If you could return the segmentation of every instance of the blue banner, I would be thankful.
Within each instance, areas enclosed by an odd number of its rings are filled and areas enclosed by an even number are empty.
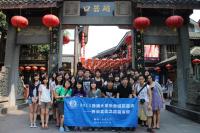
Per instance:
[[[81,98],[75,97],[73,98],[65,98],[64,105],[64,125],[66,126],[70,126],[91,127],[137,127],[138,119],[138,102],[137,98],[131,98],[133,99],[127,98]]]

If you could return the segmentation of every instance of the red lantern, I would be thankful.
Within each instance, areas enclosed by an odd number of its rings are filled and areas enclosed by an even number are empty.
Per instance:
[[[30,71],[31,69],[31,67],[30,66],[26,66],[25,69],[26,71]]]
[[[168,27],[174,29],[172,30],[176,31],[176,29],[181,27],[183,25],[184,21],[184,19],[180,16],[174,15],[176,16],[171,16],[167,18],[165,22]]]
[[[20,30],[21,29],[26,28],[28,25],[29,24],[28,19],[22,16],[13,16],[11,19],[11,24],[15,27],[16,27],[19,32]]]
[[[136,17],[138,18],[134,19],[133,24],[134,24],[134,28],[136,28],[136,29],[141,31],[142,33],[143,31],[143,30],[149,26],[150,26],[150,19],[146,17]]]
[[[129,45],[132,43],[132,36],[130,35],[125,38],[125,42],[128,46]]]
[[[35,71],[39,70],[38,69],[38,67],[36,66],[32,66],[32,70]]]
[[[60,23],[60,21],[58,17],[52,14],[48,14],[44,16],[43,16],[42,20],[43,24],[47,27],[49,27],[49,30],[52,30],[52,28],[58,26]]]
[[[25,68],[22,66],[20,66],[19,69],[20,71],[24,71]]]
[[[70,38],[67,36],[63,36],[63,44],[68,44],[70,42]]]
[[[156,67],[155,70],[156,71],[159,73],[161,70],[161,68],[160,67]]]
[[[194,63],[195,65],[200,63],[200,60],[198,59],[193,59],[192,61],[193,65]]]
[[[40,67],[40,71],[46,71],[46,68],[44,67]]]
[[[172,69],[173,66],[170,64],[168,64],[164,67],[167,67],[165,68],[169,70]]]

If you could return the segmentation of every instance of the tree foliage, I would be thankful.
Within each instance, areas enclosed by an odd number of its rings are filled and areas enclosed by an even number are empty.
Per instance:
[[[8,26],[6,19],[6,15],[1,11],[0,12],[0,31],[4,31],[7,30],[7,26]]]

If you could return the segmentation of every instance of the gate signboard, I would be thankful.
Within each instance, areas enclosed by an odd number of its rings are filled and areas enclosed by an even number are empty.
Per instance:
[[[96,2],[92,2],[70,1],[65,1],[63,5],[63,15],[62,24],[89,25],[131,25],[133,16],[132,13],[132,6],[131,1],[113,1],[107,2],[109,1],[102,2],[104,1],[100,2],[94,1]]]

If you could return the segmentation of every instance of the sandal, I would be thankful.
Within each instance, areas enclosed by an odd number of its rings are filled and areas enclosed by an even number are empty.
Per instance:
[[[44,128],[47,129],[48,129],[48,125],[45,125]]]

